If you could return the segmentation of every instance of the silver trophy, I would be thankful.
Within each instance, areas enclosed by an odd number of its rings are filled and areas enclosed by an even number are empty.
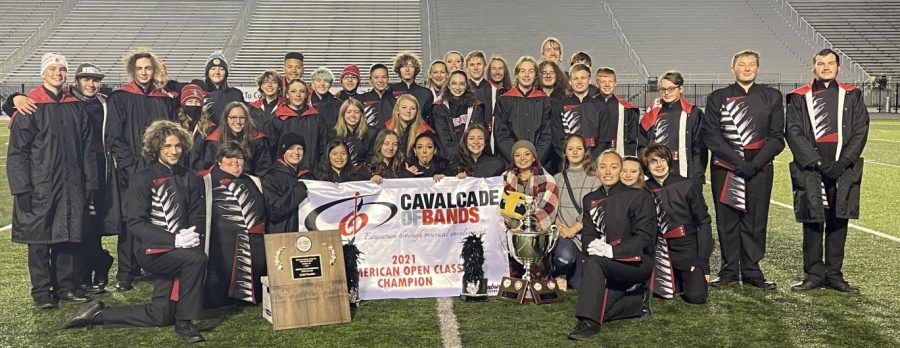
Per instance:
[[[523,265],[525,271],[522,279],[504,277],[497,298],[513,302],[524,303],[525,299],[530,296],[538,304],[562,301],[561,292],[554,279],[534,281],[531,272],[533,266],[539,264],[555,247],[559,235],[558,228],[554,225],[548,230],[542,230],[538,228],[534,215],[535,209],[533,197],[524,196],[526,212],[521,220],[508,222],[507,234],[507,247],[512,257]]]

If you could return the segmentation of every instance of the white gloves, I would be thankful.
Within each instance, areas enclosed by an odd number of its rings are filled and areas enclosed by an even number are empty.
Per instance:
[[[175,239],[175,244],[176,248],[192,248],[200,246],[200,237],[199,233],[195,232],[197,226],[191,226],[191,227],[182,229],[176,234]]]
[[[612,246],[606,243],[605,237],[593,240],[588,246],[587,250],[589,255],[599,256],[601,257],[612,258],[613,256]]]

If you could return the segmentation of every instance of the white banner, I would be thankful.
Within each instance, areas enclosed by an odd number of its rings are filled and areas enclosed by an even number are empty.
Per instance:
[[[509,275],[502,218],[499,212],[500,197],[503,185],[500,177],[459,179],[448,177],[435,184],[431,178],[411,179],[387,179],[380,185],[366,181],[337,184],[318,181],[305,181],[310,196],[299,206],[300,231],[339,229],[345,242],[352,239],[362,253],[359,266],[360,284],[360,298],[368,299],[438,297],[455,296],[461,293],[463,270],[460,255],[464,238],[471,234],[482,235],[485,258],[484,270],[488,283],[489,294],[496,295],[501,277]]]

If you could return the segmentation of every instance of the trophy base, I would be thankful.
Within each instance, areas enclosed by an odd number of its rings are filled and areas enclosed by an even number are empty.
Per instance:
[[[467,302],[485,302],[488,300],[487,289],[487,278],[480,278],[477,282],[473,283],[466,282],[465,279],[463,282],[462,291],[460,295],[460,299]]]
[[[518,278],[504,277],[501,282],[500,288],[497,295],[498,300],[522,304],[526,302],[532,302],[532,300],[537,304],[545,304],[559,302],[563,300],[562,293],[554,279],[535,281],[528,281]]]
[[[462,294],[459,296],[460,300],[467,302],[487,302],[488,300],[488,295],[486,294],[473,295],[467,294]]]

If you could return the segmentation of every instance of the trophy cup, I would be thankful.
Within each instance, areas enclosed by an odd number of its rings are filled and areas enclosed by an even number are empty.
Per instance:
[[[507,239],[507,248],[514,259],[523,265],[525,270],[523,278],[504,277],[501,282],[499,291],[497,296],[499,300],[518,303],[524,303],[529,296],[536,304],[542,304],[562,301],[562,293],[554,279],[544,280],[533,280],[531,272],[532,267],[540,262],[551,252],[555,245],[558,237],[558,230],[555,225],[548,230],[539,230],[533,215],[535,210],[533,198],[519,193],[506,193],[503,198],[507,202],[501,202],[501,207],[504,207],[504,216],[510,219],[506,235]],[[516,209],[510,206],[515,203]],[[523,209],[525,214],[520,213]]]

